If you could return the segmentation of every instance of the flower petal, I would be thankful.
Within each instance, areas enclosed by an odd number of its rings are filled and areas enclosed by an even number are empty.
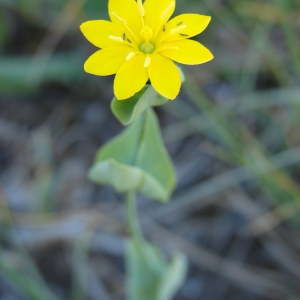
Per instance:
[[[145,16],[145,24],[152,28],[154,36],[155,37],[160,28],[162,30],[163,27],[169,19],[175,10],[176,2],[175,0],[147,0],[144,2]]]
[[[114,94],[118,100],[124,100],[132,96],[143,88],[146,83],[148,79],[148,73],[147,68],[144,67],[146,56],[145,54],[138,54],[133,57],[129,60],[124,63],[118,71],[115,78],[114,83]]]
[[[91,43],[100,48],[110,47],[113,46],[120,45],[120,43],[116,41],[109,39],[109,36],[117,36],[121,37],[124,32],[124,31],[120,25],[108,21],[102,20],[96,20],[92,21],[88,21],[83,23],[80,27],[81,30],[84,35]]]
[[[177,40],[180,40],[192,37],[199,34],[205,30],[211,20],[210,16],[201,15],[197,14],[182,14],[172,19],[167,23],[165,28],[165,32],[161,32],[158,38],[158,45],[163,39],[163,42],[169,42]],[[182,28],[180,31],[176,32],[176,29],[179,29]],[[171,34],[173,30],[176,33]]]
[[[85,71],[88,73],[100,76],[105,76],[115,74],[124,63],[127,56],[131,51],[132,53],[132,48],[128,47],[120,46],[118,47],[109,47],[98,51],[89,57],[85,63],[84,66]]]
[[[140,31],[142,27],[142,18],[139,12],[137,4],[135,0],[109,0],[108,8],[109,10],[109,14],[111,21],[124,27],[128,29],[129,28],[136,41],[137,44],[140,44],[142,40],[140,35]],[[122,20],[125,20],[126,26]]]
[[[175,64],[169,59],[157,53],[151,54],[151,62],[148,68],[149,75],[153,88],[160,94],[169,99],[174,100],[178,94],[180,89],[181,83],[180,74],[179,70]]]
[[[211,51],[198,42],[191,40],[186,39],[184,40],[167,43],[162,44],[160,48],[165,50],[160,51],[161,54],[175,61],[183,64],[192,65],[201,64],[209,61],[213,59],[214,57]]]

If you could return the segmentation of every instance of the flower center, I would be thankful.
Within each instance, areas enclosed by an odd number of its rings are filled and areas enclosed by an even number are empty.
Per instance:
[[[155,48],[155,46],[153,44],[144,42],[139,48],[140,50],[146,54],[150,54],[154,52]]]
[[[153,34],[152,29],[148,26],[146,26],[142,28],[140,32],[140,35],[144,38],[145,42],[141,44],[141,45],[139,48],[141,51],[147,54],[153,53],[154,49],[155,51],[155,46],[151,43],[150,42],[151,37],[152,39]]]

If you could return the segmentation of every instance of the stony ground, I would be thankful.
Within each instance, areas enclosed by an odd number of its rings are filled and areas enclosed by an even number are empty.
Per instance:
[[[165,251],[167,256],[178,249],[185,252],[189,260],[188,278],[176,298],[180,300],[296,300],[300,295],[299,181],[300,177],[299,98],[299,68],[287,33],[299,35],[299,26],[290,31],[286,26],[294,25],[300,9],[296,1],[290,1],[289,12],[268,2],[274,9],[265,20],[262,14],[253,14],[267,8],[257,2],[245,1],[243,5],[230,0],[227,4],[218,1],[205,1],[200,5],[206,14],[213,14],[215,21],[200,41],[209,46],[216,58],[209,65],[184,68],[187,79],[179,98],[156,110],[162,127],[163,137],[176,169],[179,183],[169,204],[153,202],[139,195],[138,204],[140,222],[147,237]],[[110,187],[98,186],[87,180],[86,174],[99,147],[123,129],[109,109],[112,93],[112,78],[96,78],[83,73],[82,63],[94,50],[80,35],[77,24],[94,16],[93,6],[83,9],[85,1],[64,1],[65,6],[40,0],[34,11],[29,11],[21,0],[19,6],[0,0],[0,54],[0,239],[0,300],[31,300],[30,296],[44,287],[41,275],[51,291],[61,299],[124,300],[124,242],[128,234],[125,221],[123,196],[114,192]],[[181,4],[180,11],[195,9],[199,5],[194,0]]]

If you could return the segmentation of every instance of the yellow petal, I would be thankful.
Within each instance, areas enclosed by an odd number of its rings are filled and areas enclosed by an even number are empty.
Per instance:
[[[155,37],[158,31],[163,29],[163,27],[169,19],[175,10],[176,2],[175,0],[146,0],[144,4],[145,14],[145,24],[151,28],[152,28],[154,36]]]
[[[167,43],[162,44],[158,50],[163,49],[159,52],[163,55],[175,61],[183,64],[192,65],[201,64],[209,61],[213,59],[213,54],[208,49],[198,42],[191,40],[186,39],[184,40]]]
[[[146,83],[148,79],[148,73],[147,68],[144,67],[145,60],[147,55],[141,54],[137,55],[133,56],[130,60],[126,61],[118,71],[115,78],[114,83],[114,94],[118,100],[124,100],[131,97],[142,89]]]
[[[161,32],[157,39],[159,44],[163,39],[163,42],[168,42],[185,39],[199,34],[205,30],[209,23],[212,17],[196,14],[182,14],[172,19],[166,24],[165,28],[165,32]],[[179,31],[177,32],[177,28]]]
[[[109,7],[109,14],[111,21],[117,24],[121,25],[129,31],[133,35],[135,40],[137,44],[140,44],[142,40],[140,35],[140,31],[142,28],[142,18],[139,12],[137,4],[135,0],[109,0],[108,9]]]
[[[89,57],[87,61],[85,62],[84,67],[85,71],[88,73],[100,76],[105,76],[115,74],[124,63],[127,56],[131,51],[132,53],[132,48],[128,47],[124,47],[118,46],[120,47],[109,47],[98,51]]]
[[[102,20],[97,20],[93,21],[88,21],[82,24],[80,27],[81,30],[84,35],[91,43],[100,48],[102,48],[120,45],[120,43],[111,39],[109,39],[109,36],[115,36],[122,37],[124,31],[120,25],[108,21]]]
[[[179,70],[175,64],[169,59],[157,53],[151,54],[151,62],[148,68],[149,75],[153,88],[160,94],[169,99],[174,100],[178,94],[180,89],[181,83],[180,74]]]

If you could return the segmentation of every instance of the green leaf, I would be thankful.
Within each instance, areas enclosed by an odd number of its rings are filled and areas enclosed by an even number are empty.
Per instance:
[[[79,79],[82,75],[82,64],[76,53],[55,55],[44,65],[44,61],[35,64],[34,57],[26,56],[5,56],[0,58],[0,91],[16,93],[16,92],[23,93],[35,91],[39,83],[43,83],[51,81],[67,83],[74,83],[74,81]]]
[[[165,104],[168,100],[156,92],[151,85],[146,87],[132,97],[128,99],[124,100],[118,100],[114,98],[111,104],[112,111],[115,116],[123,125],[127,125],[131,123],[135,120],[144,112],[150,107],[158,106]]]
[[[161,279],[159,293],[159,298],[157,299],[163,300],[168,299],[172,299],[175,294],[184,281],[186,276],[187,268],[187,261],[186,257],[182,254],[180,253],[176,253],[172,258],[171,262],[167,268],[166,269],[163,278]]]
[[[176,180],[174,170],[170,159],[163,145],[158,123],[156,116],[152,110],[149,110],[141,116],[122,133],[100,149],[96,157],[96,161],[89,172],[89,178],[95,182],[99,183],[112,185],[118,192],[139,191],[153,199],[164,201],[168,200],[174,188]]]
[[[7,252],[0,248],[0,275],[9,281],[26,299],[35,300],[47,299],[48,300],[59,300],[49,288],[44,281],[40,274],[37,270],[35,265],[27,255],[22,255],[11,252]]]
[[[159,249],[146,242],[138,243],[133,241],[129,241],[127,247],[126,255],[127,271],[128,276],[127,282],[128,300],[171,300],[174,296],[184,281],[187,269],[187,259],[181,254],[175,254],[172,259],[170,264],[168,265]]]

